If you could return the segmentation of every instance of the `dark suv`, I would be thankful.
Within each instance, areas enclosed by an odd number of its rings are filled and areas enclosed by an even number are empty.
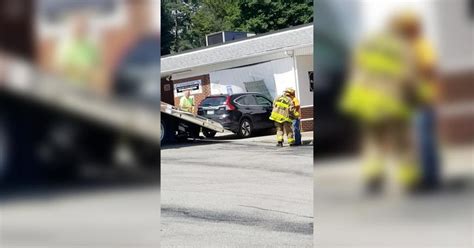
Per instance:
[[[262,94],[256,93],[238,93],[240,94],[224,95],[213,95],[206,98],[198,105],[198,115],[211,119],[220,123],[224,126],[224,128],[237,134],[241,137],[248,137],[252,135],[255,130],[269,129],[274,127],[273,123],[269,118],[272,111],[272,101]],[[205,137],[212,137],[216,134],[212,132],[204,132]]]

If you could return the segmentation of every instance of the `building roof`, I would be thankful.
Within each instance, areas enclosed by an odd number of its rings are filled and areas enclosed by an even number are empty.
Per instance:
[[[313,46],[313,23],[258,35],[234,41],[216,45],[187,51],[162,57],[161,60],[161,69],[162,73],[167,73],[180,72],[192,68],[224,62],[262,55],[274,52],[279,52],[283,50],[289,50],[302,47]]]

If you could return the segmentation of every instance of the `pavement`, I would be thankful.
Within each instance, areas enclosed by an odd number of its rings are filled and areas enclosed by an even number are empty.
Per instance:
[[[411,195],[403,192],[393,178],[393,173],[389,173],[386,190],[381,195],[369,195],[364,192],[359,167],[360,162],[356,156],[321,158],[315,158],[314,191],[315,232],[314,241],[315,247],[336,248],[348,247],[379,248],[464,248],[473,247],[474,243],[473,209],[474,189],[474,163],[473,159],[474,145],[459,147],[442,147],[443,169],[443,180],[442,187],[437,191],[427,192]]]
[[[274,136],[263,136],[247,139],[219,136],[212,140],[202,140],[189,144],[182,144],[162,147],[161,156],[161,170],[162,174],[161,189],[162,216],[161,247],[313,247],[313,169],[312,162],[313,146],[286,147],[280,148],[275,147]]]
[[[272,143],[272,144],[276,143],[276,139],[275,134],[261,134],[251,137],[243,139],[240,138],[235,134],[231,132],[226,130],[225,132],[216,134],[215,138],[212,140],[231,140],[236,141],[240,140],[246,142],[268,143]],[[314,132],[311,131],[307,132],[302,132],[301,135],[302,144],[305,145],[312,145],[313,143],[313,133]]]

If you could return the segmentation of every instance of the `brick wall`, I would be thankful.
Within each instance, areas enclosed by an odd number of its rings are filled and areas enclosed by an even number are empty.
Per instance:
[[[313,131],[314,127],[314,121],[312,120],[303,120],[305,119],[314,118],[314,110],[313,106],[309,107],[305,107],[301,108],[301,118],[303,119],[301,123],[302,127],[302,131]]]
[[[94,82],[93,87],[100,91],[107,91],[110,85],[113,73],[118,62],[127,50],[140,36],[138,25],[147,25],[143,22],[148,20],[143,18],[147,10],[149,2],[144,0],[129,0],[124,2],[128,17],[123,25],[101,30],[100,38],[97,44],[102,56],[101,63],[97,68],[99,76],[98,82]],[[60,38],[56,37],[43,38],[40,33],[36,39],[36,61],[42,70],[55,72],[55,55],[59,44]],[[68,25],[65,21],[64,25]]]
[[[183,79],[175,80],[173,80],[173,84],[191,81],[196,80],[201,80],[202,86],[201,84],[202,89],[202,93],[198,94],[192,94],[193,98],[194,96],[195,105],[198,106],[200,102],[206,98],[207,96],[211,95],[211,93],[210,78],[208,74],[206,75],[197,76]],[[175,96],[174,99],[175,106],[178,106],[179,104],[180,97]],[[197,110],[197,108],[195,108],[195,113]]]
[[[312,120],[304,120],[302,121],[301,122],[301,127],[303,128],[301,128],[303,132],[309,131],[313,131],[314,127],[314,121]]]
[[[474,115],[472,107],[463,110],[459,113],[444,113],[441,111],[439,117],[439,131],[442,141],[449,144],[465,144],[474,142]],[[474,71],[468,71],[466,72],[449,75],[445,75],[442,77],[441,90],[441,106],[444,107],[451,106],[455,109],[463,103],[469,106],[474,100]]]

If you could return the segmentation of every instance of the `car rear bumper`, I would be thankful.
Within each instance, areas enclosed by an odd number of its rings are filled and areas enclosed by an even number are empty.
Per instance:
[[[233,132],[237,132],[238,130],[239,125],[238,121],[234,120],[233,119],[231,115],[225,114],[223,115],[200,115],[204,117],[220,123],[224,128],[224,129],[229,130]]]

